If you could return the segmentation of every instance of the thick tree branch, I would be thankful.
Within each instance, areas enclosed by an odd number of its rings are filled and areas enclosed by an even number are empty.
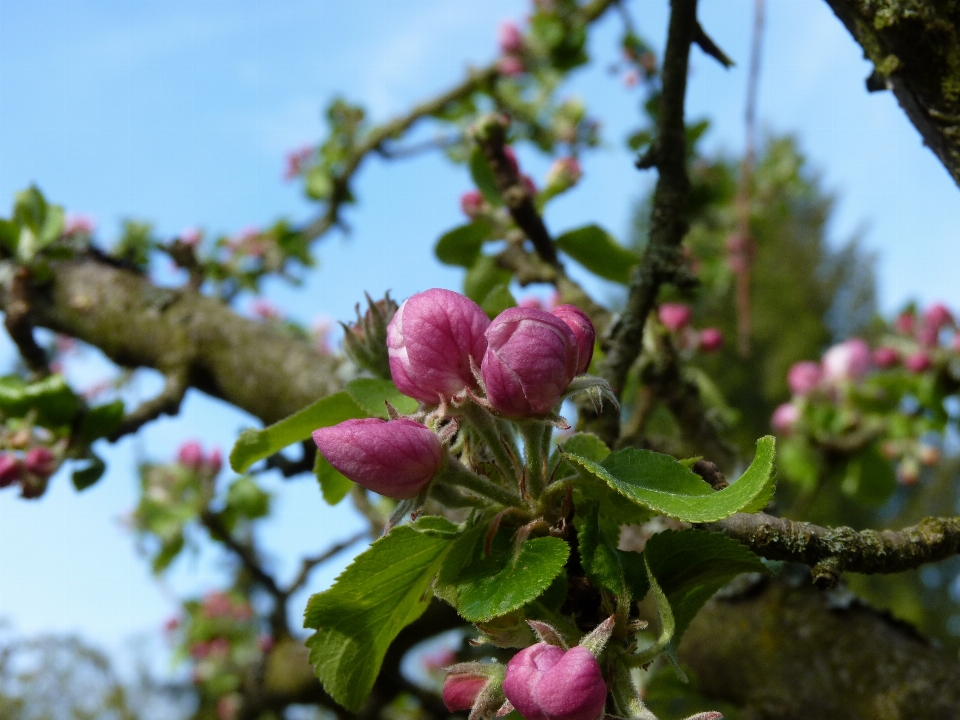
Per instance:
[[[20,267],[15,270],[10,282],[7,301],[4,305],[5,318],[4,325],[11,338],[17,346],[21,356],[31,372],[38,377],[44,377],[50,373],[46,352],[38,344],[33,334],[33,326],[29,320],[30,306],[30,288],[31,270],[26,267]]]
[[[336,375],[339,359],[321,355],[309,344],[267,323],[242,318],[221,302],[187,289],[158,288],[142,275],[107,265],[89,256],[50,264],[52,278],[44,286],[32,289],[28,315],[31,324],[75,337],[100,349],[107,357],[121,366],[153,368],[165,373],[186,363],[189,385],[254,415],[268,425],[341,388],[342,383]],[[0,287],[0,309],[7,313],[14,298],[9,286]]]
[[[914,0],[825,0],[863,49],[865,56],[875,65],[874,84],[882,77],[925,142],[960,186],[960,67],[956,59],[960,54],[960,9],[955,2]]]
[[[960,553],[960,517],[940,518],[926,518],[916,525],[899,530],[867,530],[857,531],[847,527],[827,528],[804,522],[798,522],[761,513],[739,513],[720,521],[704,525],[704,529],[722,532],[744,544],[763,557],[770,559],[802,563],[812,567],[815,584],[821,587],[834,587],[843,571],[872,574],[901,572],[939,561]]]
[[[612,328],[607,343],[607,356],[601,373],[616,391],[622,391],[629,371],[640,353],[646,319],[653,307],[661,284],[674,280],[681,266],[680,243],[688,230],[687,209],[690,182],[686,167],[687,149],[684,112],[690,46],[696,38],[698,25],[696,14],[697,0],[672,0],[667,42],[663,65],[663,86],[657,128],[657,137],[650,156],[650,163],[658,168],[659,176],[654,194],[649,241],[641,262],[634,271],[626,307],[619,321]],[[612,445],[619,432],[619,418],[612,412],[602,417],[600,427],[595,428]]]
[[[467,98],[496,82],[500,74],[498,61],[484,68],[470,70],[466,79],[447,91],[414,107],[408,112],[370,130],[344,163],[343,169],[333,180],[333,192],[324,212],[301,231],[308,240],[319,238],[340,222],[339,214],[342,204],[350,197],[349,184],[367,156],[374,152],[384,152],[386,142],[395,140],[421,120],[438,114],[451,104]],[[616,0],[590,0],[578,10],[579,19],[586,25],[599,19]]]

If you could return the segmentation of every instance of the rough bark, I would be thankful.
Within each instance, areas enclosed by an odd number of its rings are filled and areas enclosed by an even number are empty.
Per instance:
[[[809,720],[814,717],[833,720],[956,720],[960,715],[960,662],[943,654],[909,627],[836,592],[823,593],[806,586],[794,590],[782,582],[770,582],[758,593],[727,599],[716,598],[706,605],[690,626],[680,646],[680,660],[694,671],[701,691],[709,697],[725,700],[743,708],[745,720]]]
[[[907,116],[920,133],[925,143],[935,154],[956,182],[960,186],[960,4],[955,0],[825,0],[862,48],[866,58],[873,62],[876,70],[867,86],[875,89],[885,86],[893,92]]]
[[[270,324],[240,317],[225,304],[189,289],[158,288],[142,275],[88,257],[51,264],[51,281],[30,291],[27,316],[31,324],[75,337],[100,349],[107,357],[121,366],[153,368],[169,375],[186,370],[189,385],[251,413],[266,424],[282,419],[317,399],[340,389],[341,383],[336,374],[339,360],[318,354],[311,345]],[[6,311],[11,298],[8,285],[0,289],[0,310]]]

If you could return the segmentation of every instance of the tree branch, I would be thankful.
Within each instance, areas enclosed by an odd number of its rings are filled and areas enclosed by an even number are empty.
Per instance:
[[[158,288],[142,275],[107,265],[87,255],[73,260],[50,263],[51,281],[32,290],[29,314],[31,324],[75,337],[100,349],[109,359],[121,366],[153,368],[165,373],[186,363],[190,386],[230,403],[270,424],[343,387],[336,373],[340,359],[318,354],[311,344],[296,338],[273,325],[243,318],[221,302],[187,289]],[[8,285],[0,286],[0,309],[7,313],[15,297]]]
[[[134,433],[144,425],[156,419],[162,414],[173,415],[178,413],[182,401],[189,387],[189,379],[188,366],[185,364],[170,371],[166,376],[165,386],[155,398],[144,402],[133,411],[124,417],[119,428],[109,439],[113,442],[126,435]]]
[[[703,525],[704,529],[721,532],[751,548],[754,552],[768,559],[803,563],[813,568],[814,583],[821,587],[834,587],[843,571],[872,574],[901,572],[939,561],[960,553],[960,517],[942,518],[926,518],[916,525],[898,531],[854,530],[848,527],[826,528],[804,522],[798,522],[761,513],[738,513],[723,520]]]
[[[957,184],[960,185],[960,94],[956,89],[960,80],[960,66],[956,62],[960,49],[960,20],[954,3],[880,0],[869,2],[862,0],[825,0],[862,48],[865,55],[876,66],[875,75],[883,78],[911,122]]]
[[[305,585],[313,569],[363,539],[370,535],[369,531],[364,530],[347,539],[332,546],[324,552],[316,556],[305,558],[301,561],[301,569],[297,576],[287,588],[282,591],[287,598]]]
[[[30,286],[31,270],[26,267],[20,267],[15,270],[10,283],[7,302],[3,306],[5,314],[4,325],[11,338],[17,346],[21,356],[29,369],[36,377],[41,378],[50,375],[47,354],[38,344],[33,334],[33,326],[29,319],[30,307]]]

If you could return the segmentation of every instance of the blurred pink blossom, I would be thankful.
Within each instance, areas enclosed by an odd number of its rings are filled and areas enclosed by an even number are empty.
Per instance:
[[[526,69],[524,62],[521,58],[511,55],[504,55],[498,62],[498,69],[501,74],[508,76],[518,76],[524,73]]]
[[[287,181],[291,181],[301,174],[305,164],[310,160],[314,153],[314,147],[305,145],[290,152],[286,157],[286,163],[283,177]]]
[[[780,434],[789,434],[793,429],[800,417],[800,412],[797,406],[790,403],[784,403],[776,408],[771,418],[771,424],[774,430]]]
[[[504,21],[498,26],[497,39],[499,48],[504,55],[518,55],[524,50],[524,37],[517,25],[510,21]]]
[[[90,216],[82,214],[67,214],[64,224],[63,235],[67,236],[78,235],[92,235],[96,227],[96,220]]]
[[[852,338],[828,349],[824,354],[822,362],[825,378],[831,382],[854,381],[860,379],[867,373],[871,366],[872,356],[870,349],[866,342],[859,338]]]

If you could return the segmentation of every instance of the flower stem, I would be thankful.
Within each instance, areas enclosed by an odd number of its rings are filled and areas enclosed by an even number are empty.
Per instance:
[[[437,478],[438,481],[462,487],[505,506],[522,507],[522,502],[518,496],[484,477],[472,472],[457,459],[448,455],[446,461]]]
[[[518,469],[511,454],[512,450],[514,458],[518,456],[514,440],[510,433],[506,432],[496,418],[483,408],[471,402],[468,402],[458,410],[477,433],[492,453],[494,461],[505,478],[511,478],[519,483]]]
[[[549,433],[552,427],[546,423],[535,421],[520,422],[520,430],[524,440],[524,452],[527,474],[526,479],[527,489],[530,495],[535,499],[539,498],[545,487],[547,466],[546,457]]]

